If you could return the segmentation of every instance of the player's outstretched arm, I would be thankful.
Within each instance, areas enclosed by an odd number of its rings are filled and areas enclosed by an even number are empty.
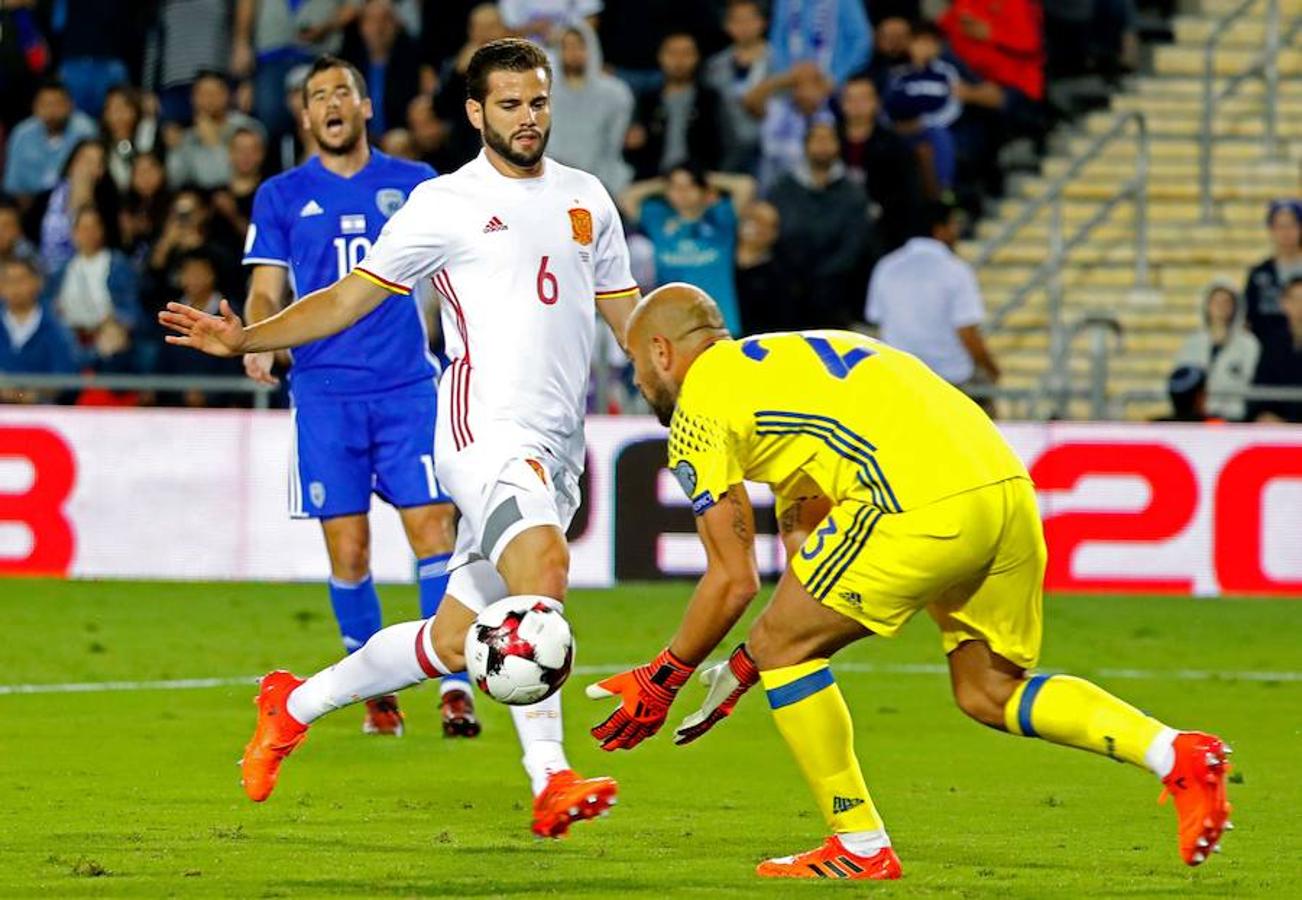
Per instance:
[[[376,308],[389,296],[390,292],[371,281],[351,273],[329,287],[308,295],[279,313],[255,325],[245,327],[226,301],[222,300],[221,315],[208,315],[183,304],[171,303],[159,315],[160,324],[177,333],[166,338],[169,343],[190,347],[215,356],[226,356],[292,348],[339,333]]]
[[[707,570],[698,583],[677,633],[666,649],[652,662],[589,686],[586,692],[592,700],[619,696],[623,703],[605,720],[590,731],[605,750],[630,749],[660,730],[675,696],[701,662],[718,646],[759,591],[759,576],[754,550],[754,514],[744,485],[735,484],[716,503],[697,518],[697,527],[707,552]],[[693,732],[692,740],[730,712],[732,707]]]

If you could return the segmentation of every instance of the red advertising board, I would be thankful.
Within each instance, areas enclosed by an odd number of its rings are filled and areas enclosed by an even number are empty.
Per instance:
[[[278,412],[84,409],[12,406],[0,410],[0,574],[49,574],[74,577],[294,580],[322,579],[328,571],[318,527],[286,516],[288,416]],[[1009,423],[1000,427],[1025,461],[1038,487],[1050,554],[1047,585],[1053,591],[1302,595],[1302,427],[1241,426]],[[604,587],[618,580],[693,575],[704,565],[686,502],[664,469],[664,432],[652,419],[594,417],[588,424],[589,451],[585,506],[571,531],[574,584]],[[410,581],[413,563],[395,513],[377,501],[373,515],[375,575],[383,581]],[[761,521],[759,554],[767,571],[781,568],[781,552],[766,521],[771,503],[765,488],[751,489]]]

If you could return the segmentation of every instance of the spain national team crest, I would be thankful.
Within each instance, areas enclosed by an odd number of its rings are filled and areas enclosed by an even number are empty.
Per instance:
[[[593,223],[590,211],[583,208],[573,208],[568,211],[571,222],[573,240],[584,247],[593,243]]]
[[[375,200],[377,207],[386,218],[390,217],[400,209],[405,201],[406,197],[403,191],[395,188],[384,188],[376,192]]]

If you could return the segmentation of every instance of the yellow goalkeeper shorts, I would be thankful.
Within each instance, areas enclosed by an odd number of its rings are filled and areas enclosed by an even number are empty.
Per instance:
[[[1028,479],[1018,477],[970,490],[903,513],[885,514],[875,507],[851,499],[836,505],[791,560],[792,571],[809,593],[824,605],[859,622],[879,636],[893,636],[918,611],[925,607],[940,627],[946,654],[967,640],[985,641],[994,652],[1020,666],[1034,668],[1041,649],[1043,585],[1046,551],[1034,487]]]

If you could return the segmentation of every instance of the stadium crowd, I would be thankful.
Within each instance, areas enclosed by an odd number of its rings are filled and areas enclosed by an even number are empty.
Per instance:
[[[859,325],[866,317],[958,383],[998,380],[998,367],[980,339],[982,300],[970,269],[953,255],[955,205],[979,216],[983,198],[1001,192],[1000,150],[1018,138],[1040,147],[1053,116],[1046,104],[1046,78],[1097,71],[1112,75],[1135,63],[1134,0],[951,0],[379,0],[0,0],[0,128],[3,132],[3,193],[0,197],[0,372],[240,374],[239,364],[169,349],[157,332],[154,313],[169,300],[213,310],[221,295],[240,301],[246,278],[239,261],[256,189],[265,178],[301,162],[314,151],[300,124],[302,75],[316,54],[337,53],[363,72],[374,108],[369,137],[382,151],[452,171],[479,152],[479,137],[464,116],[465,67],[478,46],[509,34],[527,36],[550,48],[555,72],[550,156],[595,173],[620,203],[643,289],[675,279],[698,283],[718,299],[734,332]],[[1296,375],[1302,312],[1287,318],[1289,281],[1300,273],[1295,202],[1270,213],[1277,254],[1253,275],[1229,316],[1246,316],[1261,342],[1260,365],[1233,322],[1227,342],[1218,291],[1209,291],[1207,333],[1184,354],[1210,372],[1214,391],[1229,365],[1277,383]],[[98,391],[60,399],[82,402],[224,404],[241,400],[199,393],[155,398]],[[901,299],[900,272],[933,274],[925,300]],[[9,390],[0,400],[50,400],[50,395]],[[1263,334],[1294,322],[1291,342]],[[1278,222],[1293,217],[1291,251]],[[1295,417],[1296,408],[1273,408],[1268,414]]]

